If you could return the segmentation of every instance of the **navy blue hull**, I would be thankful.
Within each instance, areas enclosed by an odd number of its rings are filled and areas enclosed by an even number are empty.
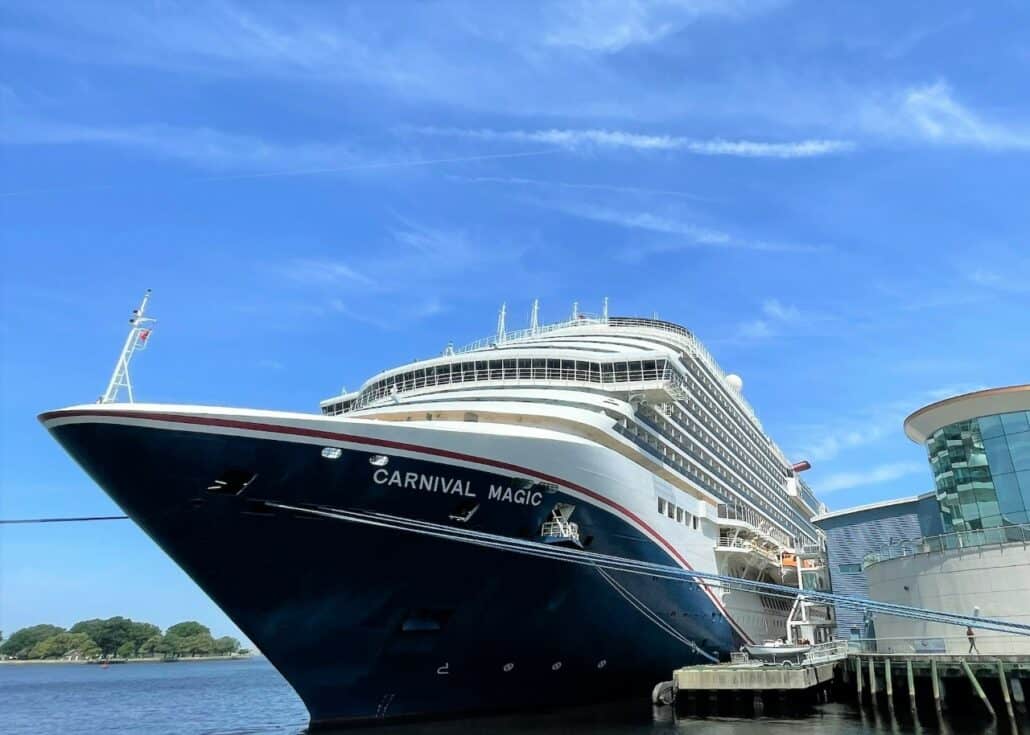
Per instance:
[[[540,540],[540,527],[557,501],[576,505],[574,519],[589,551],[667,564],[668,555],[615,513],[541,484],[527,490],[524,480],[435,461],[392,456],[384,469],[369,464],[374,452],[344,450],[337,460],[321,457],[321,446],[257,438],[98,423],[81,423],[52,427],[53,434],[100,486],[198,583],[283,674],[304,701],[315,724],[517,709],[536,705],[596,700],[634,692],[644,696],[676,667],[705,660],[627,601],[627,592],[682,636],[723,658],[741,642],[709,597],[693,583],[611,572],[622,592],[594,568],[270,507],[266,503],[380,512],[522,539]],[[460,480],[475,497],[382,482],[396,472]],[[216,479],[246,477],[257,476],[238,496],[208,490]],[[510,501],[487,497],[490,484],[526,490]],[[466,524],[449,517],[480,505]]]

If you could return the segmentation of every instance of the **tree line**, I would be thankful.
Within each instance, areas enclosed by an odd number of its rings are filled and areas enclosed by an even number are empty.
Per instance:
[[[57,625],[42,624],[19,629],[5,640],[0,633],[0,655],[11,658],[36,660],[70,658],[86,659],[105,658],[175,657],[215,655],[226,655],[243,652],[237,639],[229,636],[213,638],[209,628],[195,621],[184,621],[171,626],[163,634],[159,626],[118,616],[113,618],[83,620],[66,629]]]

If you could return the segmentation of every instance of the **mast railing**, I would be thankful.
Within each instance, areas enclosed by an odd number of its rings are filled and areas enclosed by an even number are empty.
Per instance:
[[[125,388],[128,395],[128,400],[131,404],[134,400],[133,391],[129,371],[129,364],[135,352],[146,348],[152,328],[150,325],[156,322],[154,318],[143,316],[151,294],[151,290],[147,289],[139,307],[133,311],[129,321],[131,327],[104,394],[98,399],[97,403],[109,403],[116,402],[118,394],[121,388]]]

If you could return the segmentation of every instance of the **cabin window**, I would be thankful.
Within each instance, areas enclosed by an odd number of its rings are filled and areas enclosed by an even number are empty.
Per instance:
[[[698,520],[697,516],[693,516],[692,519],[692,528],[695,530],[699,529],[698,528]]]
[[[676,521],[682,523],[684,516],[684,512],[682,508],[677,507],[676,512]]]
[[[670,502],[667,507],[667,516],[671,519],[675,519],[675,514],[676,506]]]
[[[658,498],[658,510],[660,514],[664,514],[666,507],[666,501],[662,498]]]

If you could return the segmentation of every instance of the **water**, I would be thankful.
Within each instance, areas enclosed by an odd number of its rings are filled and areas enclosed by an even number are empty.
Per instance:
[[[250,660],[116,665],[103,669],[97,666],[69,664],[0,665],[0,731],[8,735],[59,733],[70,735],[81,733],[151,733],[158,735],[298,735],[306,730],[307,714],[299,698],[265,659]],[[451,735],[471,732],[495,735],[588,733],[592,735],[855,735],[862,733],[935,733],[937,729],[893,720],[884,713],[861,712],[845,704],[831,704],[820,709],[819,714],[799,720],[672,719],[668,709],[653,711],[645,697],[642,701],[515,716],[485,717],[440,723],[401,725],[366,730],[377,735]],[[1007,724],[998,729],[981,720],[947,726],[942,733],[1009,733]]]

